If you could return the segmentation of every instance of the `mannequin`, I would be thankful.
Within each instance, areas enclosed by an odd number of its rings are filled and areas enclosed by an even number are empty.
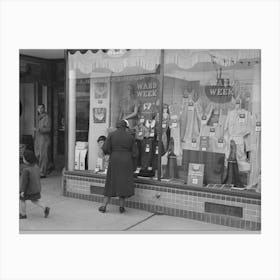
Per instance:
[[[131,128],[134,128],[136,124],[138,114],[139,110],[140,104],[136,97],[136,93],[132,84],[128,84],[127,87],[127,95],[125,99],[121,102],[120,114],[119,118],[120,120],[123,119],[128,120],[130,129]]]

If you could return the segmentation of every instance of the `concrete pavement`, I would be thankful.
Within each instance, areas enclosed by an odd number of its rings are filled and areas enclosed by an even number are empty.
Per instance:
[[[27,214],[28,218],[23,220],[19,220],[19,227],[20,233],[101,233],[105,232],[110,233],[128,232],[133,233],[203,233],[248,233],[248,231],[233,228],[220,225],[211,224],[194,220],[163,215],[158,215],[142,210],[127,208],[125,214],[120,214],[118,210],[118,206],[113,205],[109,205],[105,214],[99,212],[98,207],[102,204],[95,202],[65,197],[61,195],[61,174],[52,174],[47,178],[42,180],[42,202],[49,206],[51,209],[49,217],[44,219],[42,209],[35,207],[29,200],[27,203]]]

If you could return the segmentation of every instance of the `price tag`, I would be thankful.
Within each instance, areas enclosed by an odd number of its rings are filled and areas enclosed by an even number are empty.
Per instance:
[[[256,122],[256,132],[260,132],[261,130],[261,122]]]
[[[193,178],[192,181],[193,184],[198,184],[198,179],[197,178]]]
[[[162,128],[166,128],[167,124],[166,126],[166,123],[162,123]]]
[[[197,147],[197,143],[196,139],[192,139],[192,143],[191,143],[193,148],[196,148]]]
[[[210,136],[215,136],[215,128],[210,128]]]
[[[206,147],[202,147],[202,151],[206,151],[208,149]]]
[[[158,146],[156,146],[155,154],[158,155]]]
[[[176,122],[172,122],[171,127],[172,128],[176,128],[178,125],[178,123]]]
[[[145,152],[148,153],[150,152],[150,147],[151,146],[147,145],[146,146]]]
[[[202,117],[202,124],[207,124],[207,118],[204,114]]]
[[[142,136],[143,134],[142,130],[141,132],[140,130],[138,133],[138,136]]]
[[[150,135],[150,137],[154,137],[154,132],[151,132]]]
[[[239,114],[239,123],[244,123],[245,121],[245,114]]]
[[[194,104],[192,103],[188,103],[188,109],[189,111],[193,111],[194,109]]]
[[[224,139],[223,138],[219,138],[218,141],[218,148],[223,148],[224,144]]]

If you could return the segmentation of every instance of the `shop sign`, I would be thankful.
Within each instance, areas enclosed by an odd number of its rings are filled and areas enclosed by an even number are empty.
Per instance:
[[[144,116],[145,119],[152,119],[156,113],[157,111],[157,106],[159,87],[159,82],[156,78],[150,77],[145,77],[142,79],[137,81],[136,84],[136,95],[138,100],[140,101],[141,105],[140,113]]]
[[[157,98],[158,95],[159,83],[157,79],[150,77],[146,77],[148,78],[145,78],[136,82],[136,85],[137,97],[142,99],[143,98],[150,98],[152,99]]]
[[[202,187],[203,185],[204,168],[204,164],[199,164],[189,163],[188,174],[187,185],[189,186]]]
[[[219,103],[227,103],[231,101],[234,94],[233,88],[230,86],[223,86],[216,85],[212,86],[205,86],[205,91],[206,95],[212,102]]]

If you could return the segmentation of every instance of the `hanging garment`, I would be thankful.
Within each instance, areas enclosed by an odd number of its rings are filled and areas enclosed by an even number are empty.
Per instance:
[[[222,182],[225,184],[229,184],[234,186],[235,187],[240,188],[244,188],[244,186],[240,178],[239,170],[236,156],[237,154],[237,145],[233,142],[235,141],[231,141],[230,144],[230,154],[228,158],[228,166],[225,180]]]
[[[138,140],[143,140],[144,138],[145,130],[145,126],[141,123],[139,123],[135,128],[135,138]]]
[[[250,123],[251,123],[250,118],[250,113],[247,111],[243,109],[234,109],[236,110],[229,111],[228,114],[225,125],[225,136],[227,143],[230,143],[230,140],[234,140],[236,144],[237,149],[236,158],[239,165],[240,163],[240,170],[243,171],[241,165],[243,166],[243,164],[247,162],[247,157],[245,149],[245,137],[251,132]],[[230,150],[229,144],[227,144],[226,152],[226,156],[228,157]]]
[[[180,156],[182,155],[181,136],[181,122],[180,122],[182,111],[182,105],[176,104],[171,104],[169,107],[170,116],[169,123],[170,133],[170,137],[173,138],[174,148],[174,152],[176,156]]]
[[[155,136],[156,130],[155,132],[156,121],[154,120],[146,120],[145,123],[143,131],[144,133],[144,138],[154,138]]]
[[[159,147],[159,142],[158,140],[154,140],[152,143],[152,168],[153,170],[157,170],[158,168],[158,163]],[[160,142],[161,148],[161,156],[163,156],[164,155],[166,151],[165,152],[164,146],[162,142]]]
[[[153,138],[144,138],[141,142],[141,168],[144,169],[152,168],[153,147]]]
[[[212,114],[214,108],[213,103],[209,103],[204,109],[202,106],[199,102],[199,99],[195,104],[197,114],[199,131],[200,131],[200,136],[208,136],[206,135],[202,135],[205,133],[205,129],[207,130],[208,123]]]
[[[250,172],[249,187],[251,187],[258,184],[260,180],[261,166],[261,124],[256,115],[252,113],[251,118],[251,125],[250,142],[251,146],[250,147]]]
[[[165,152],[168,148],[170,138],[170,134],[169,123],[170,117],[168,113],[167,112],[163,112],[162,121],[162,125],[161,129],[162,135],[162,141],[164,148]],[[159,114],[157,114],[156,119],[156,123],[155,127],[157,138],[158,141],[159,131]]]
[[[186,107],[185,105],[181,116],[181,133],[182,131],[181,138],[182,142],[184,142],[188,144],[191,143],[192,138],[195,138],[199,136],[199,130],[198,123],[197,112],[195,104],[191,98],[189,98],[189,101]]]

